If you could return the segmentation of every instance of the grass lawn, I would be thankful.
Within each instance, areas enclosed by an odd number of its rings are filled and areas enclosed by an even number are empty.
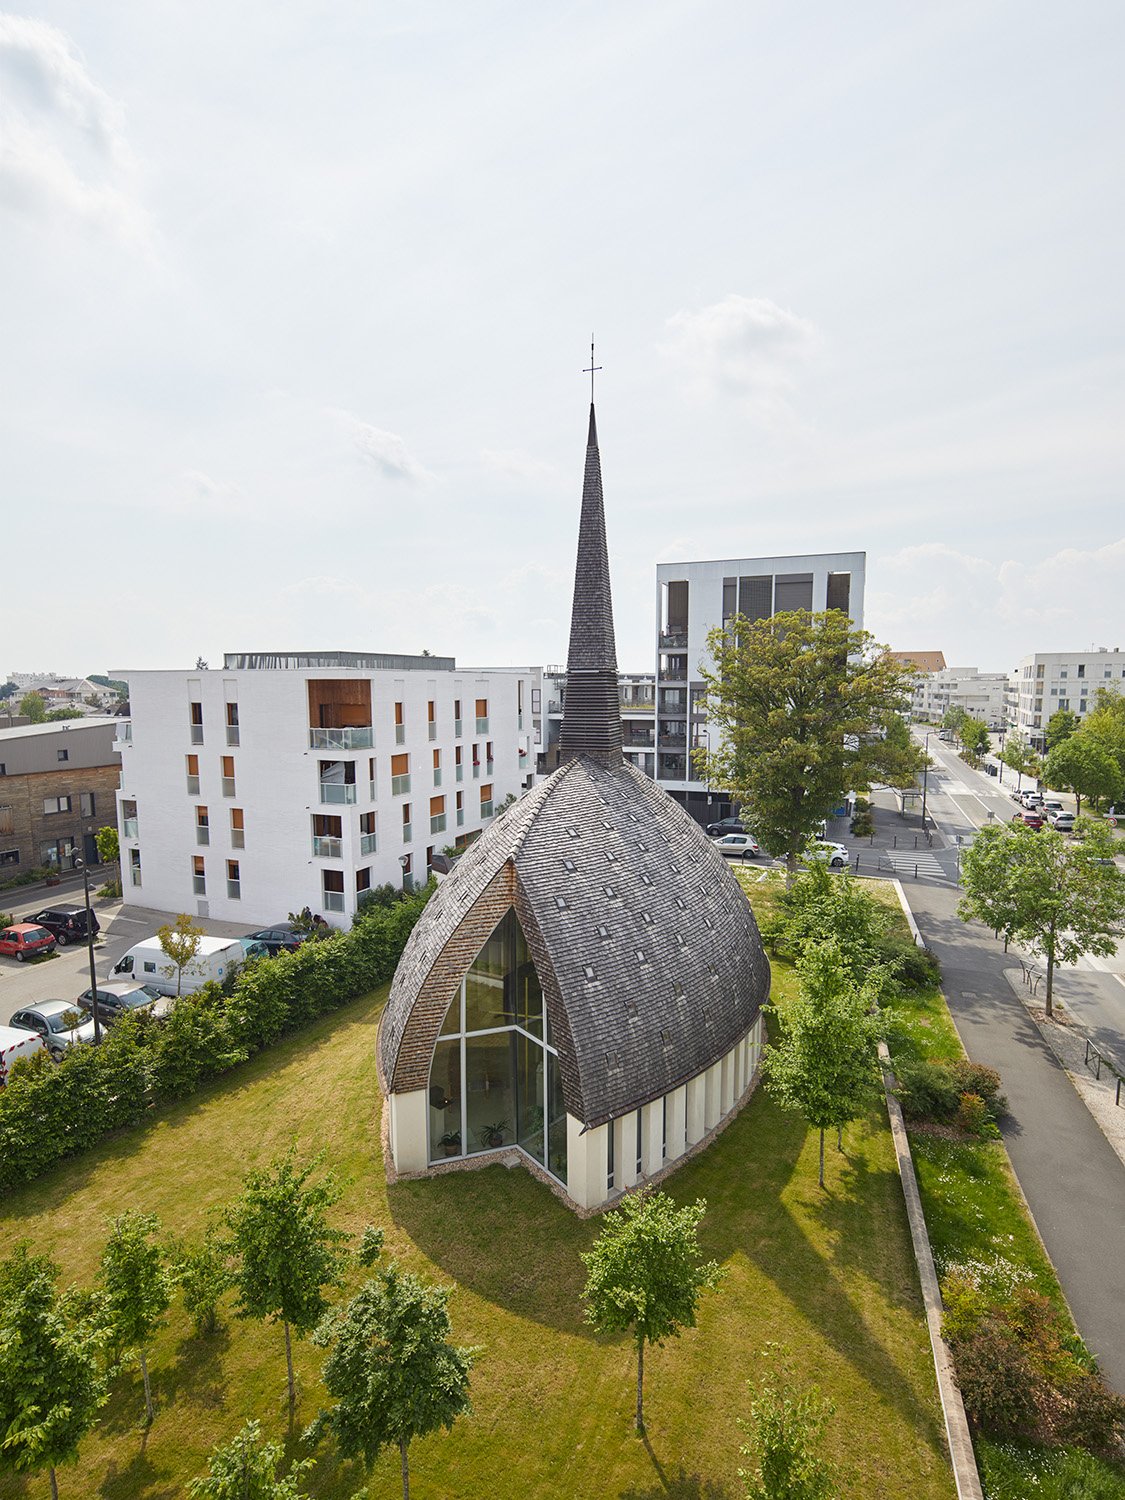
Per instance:
[[[320,1149],[348,1187],[333,1217],[352,1232],[371,1222],[386,1227],[389,1251],[412,1269],[457,1285],[450,1306],[458,1341],[484,1346],[473,1376],[474,1415],[412,1449],[412,1494],[420,1500],[454,1497],[724,1500],[741,1494],[738,1417],[745,1414],[763,1343],[790,1345],[798,1369],[838,1404],[827,1448],[848,1469],[846,1496],[950,1500],[954,1493],[890,1137],[881,1111],[845,1132],[845,1153],[829,1152],[828,1191],[816,1187],[816,1137],[759,1092],[716,1144],[670,1179],[669,1190],[680,1201],[706,1197],[703,1248],[727,1269],[721,1289],[706,1299],[699,1327],[646,1358],[647,1441],[631,1433],[633,1346],[595,1336],[582,1320],[580,1254],[597,1234],[598,1220],[580,1221],[525,1172],[497,1167],[387,1188],[378,1144],[379,1104],[373,1055],[382,991],[320,1022],[146,1125],[123,1133],[9,1197],[0,1211],[5,1244],[23,1235],[61,1262],[66,1280],[90,1281],[104,1240],[106,1216],[133,1206],[158,1213],[170,1231],[198,1235],[210,1209],[234,1197],[246,1169],[298,1142],[303,1153]],[[213,1340],[197,1340],[177,1307],[150,1355],[158,1413],[146,1438],[138,1373],[119,1378],[100,1425],[84,1444],[78,1469],[60,1471],[60,1494],[122,1500],[172,1500],[204,1466],[209,1449],[254,1415],[268,1436],[286,1436],[282,1331],[228,1317]],[[316,1496],[350,1498],[364,1477],[327,1450],[306,1483]],[[302,1387],[297,1432],[317,1411],[322,1353],[304,1342],[295,1349]],[[398,1494],[397,1456],[385,1455],[373,1471],[371,1496]],[[48,1480],[0,1481],[1,1496],[44,1495]],[[792,981],[776,966],[779,996]]]

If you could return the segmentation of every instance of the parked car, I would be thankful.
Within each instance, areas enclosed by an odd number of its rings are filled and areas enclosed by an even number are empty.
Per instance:
[[[12,1015],[10,1025],[15,1028],[37,1032],[54,1060],[59,1062],[72,1045],[93,1043],[95,1030],[92,1018],[81,1020],[80,1024],[72,1029],[63,1019],[73,1012],[82,1013],[79,1004],[55,999],[25,1007]]]
[[[304,941],[304,937],[295,931],[291,922],[278,922],[270,927],[247,934],[246,938],[262,944],[271,956],[283,951],[296,951]]]
[[[708,825],[706,829],[707,835],[715,839],[729,833],[743,833],[745,829],[740,817],[730,816]]]
[[[54,937],[61,948],[70,943],[86,943],[88,934],[86,906],[57,905],[48,907],[25,918],[25,922],[45,927]],[[89,915],[95,939],[100,931],[100,923],[92,910]]]
[[[1064,805],[1059,799],[1045,798],[1041,805],[1041,810],[1049,819],[1055,814],[1065,811]]]
[[[1044,800],[1043,794],[1036,790],[1029,790],[1025,789],[1020,795],[1019,799],[1025,808],[1039,807]]]
[[[1020,823],[1035,831],[1042,829],[1044,821],[1043,817],[1035,809],[1028,809],[1020,813],[1016,813],[1012,820],[1013,823]]]
[[[804,856],[806,860],[826,861],[830,869],[844,869],[850,864],[850,857],[848,849],[843,844],[827,841],[821,841],[807,848]]]
[[[758,857],[762,851],[756,840],[750,835],[744,832],[726,834],[713,841],[717,850],[725,857],[746,859]]]
[[[1075,825],[1075,815],[1067,811],[1061,811],[1047,817],[1051,827],[1060,832],[1073,832]]]
[[[15,925],[0,931],[0,954],[11,956],[22,962],[29,958],[53,951],[56,945],[55,937],[46,929],[37,925],[24,923]]]
[[[0,1086],[6,1082],[8,1070],[15,1061],[30,1056],[43,1049],[44,1043],[39,1033],[7,1025],[0,1025]]]
[[[101,982],[97,987],[97,1002],[99,1018],[108,1025],[126,1014],[146,1013],[158,1017],[165,1015],[170,1008],[171,1001],[166,1002],[162,992],[154,986],[138,984],[130,981],[109,981]],[[83,1011],[92,1012],[93,989],[87,988],[78,998],[76,1003]]]
[[[178,973],[175,965],[164,952],[157,937],[145,939],[131,947],[112,969],[113,976],[123,976],[134,985],[143,984],[152,987],[159,993],[173,996],[193,993],[209,982],[221,983],[244,962],[246,955],[244,944],[238,939],[205,936],[200,939],[194,958]]]

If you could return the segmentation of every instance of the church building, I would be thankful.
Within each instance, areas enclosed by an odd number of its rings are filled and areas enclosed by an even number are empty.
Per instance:
[[[513,1151],[575,1209],[596,1209],[628,1188],[660,1176],[701,1145],[741,1106],[755,1078],[765,1031],[760,1011],[769,994],[770,970],[746,895],[704,832],[663,789],[624,759],[599,451],[594,408],[591,403],[573,601],[560,766],[492,823],[443,880],[410,936],[395,975],[378,1038],[379,1079],[386,1096],[386,1143],[397,1174],[414,1175],[509,1157]]]

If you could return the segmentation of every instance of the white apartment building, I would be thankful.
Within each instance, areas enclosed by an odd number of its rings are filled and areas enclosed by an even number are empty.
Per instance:
[[[708,655],[707,633],[738,613],[753,621],[781,611],[838,609],[850,615],[854,627],[862,629],[866,555],[863,551],[822,554],[659,564],[657,568],[657,658],[655,752],[657,781],[700,822],[723,816],[730,808],[729,798],[697,779],[691,763],[690,749],[709,743],[700,664]]]
[[[119,822],[125,899],[153,908],[263,926],[307,906],[339,926],[348,924],[364,891],[388,882],[398,886],[425,883],[436,854],[477,834],[507,797],[528,787],[534,775],[541,706],[540,675],[533,669],[458,668],[453,658],[342,653],[274,654],[227,654],[221,670],[114,672],[130,682],[131,719],[120,723],[117,745],[122,759]]]
[[[939,722],[950,708],[959,707],[970,716],[984,721],[990,729],[1000,730],[1004,725],[1006,700],[1008,689],[1008,674],[983,672],[975,667],[948,667],[920,677],[914,689],[912,711],[914,718],[926,722]]]
[[[622,672],[618,674],[620,710],[622,723],[622,748],[626,759],[651,778],[655,778],[655,674]],[[545,774],[558,765],[561,729],[566,691],[566,666],[550,665],[542,669],[545,709],[543,717],[543,736],[539,770]]]
[[[1118,648],[1099,647],[1082,652],[1038,653],[1023,657],[1015,671],[1012,687],[1010,722],[1037,750],[1045,750],[1045,730],[1050,717],[1059,710],[1067,710],[1081,717],[1093,707],[1098,688],[1112,687],[1125,692],[1125,654]]]

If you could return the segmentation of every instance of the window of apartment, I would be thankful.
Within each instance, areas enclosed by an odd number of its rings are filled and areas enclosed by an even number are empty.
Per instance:
[[[121,831],[125,838],[138,838],[138,810],[136,800],[125,799],[121,804],[121,816],[122,822]]]
[[[241,849],[245,847],[244,809],[239,808],[230,808],[230,839],[231,847]]]
[[[432,876],[433,859],[435,850],[433,846],[427,846],[425,856],[425,872],[427,883]]]
[[[474,779],[479,779],[480,771],[480,744],[475,742],[472,745],[472,773]]]
[[[454,702],[454,734],[455,738],[459,738],[462,733],[462,717],[461,700],[457,698]]]
[[[407,854],[402,856],[400,861],[403,874],[403,889],[408,891],[413,888],[412,860],[412,854]]]
[[[191,743],[198,745],[203,743],[203,715],[202,702],[192,700],[189,704],[189,715],[190,739]]]
[[[345,904],[344,889],[344,875],[341,870],[325,869],[322,873],[323,904],[327,911],[342,912]]]
[[[18,848],[14,849],[0,850],[0,867],[5,867],[18,866],[20,862],[20,853]]]
[[[141,887],[141,851],[135,847],[130,849],[130,870],[131,884],[136,887]]]
[[[489,729],[489,710],[487,698],[477,698],[476,703],[476,733],[485,735]]]
[[[196,840],[198,845],[209,845],[210,839],[208,807],[201,805],[197,805],[195,810],[196,814]]]
[[[403,702],[395,702],[394,707],[395,743],[400,745],[405,743],[405,729],[404,706]]]
[[[360,855],[364,856],[375,853],[377,849],[376,812],[369,812],[360,815]]]
[[[50,815],[72,811],[72,799],[70,795],[50,798],[45,798],[43,802],[43,815]]]
[[[234,702],[226,702],[226,741],[229,746],[239,746],[240,742],[239,735],[239,713],[238,704]]]
[[[440,786],[442,782],[441,749],[435,749],[432,753],[433,765],[433,786]]]
[[[6,769],[6,763],[0,762],[0,776],[4,776],[7,774]]]
[[[79,793],[80,809],[80,815],[85,818],[90,818],[96,816],[96,801],[94,793],[86,792]]]
[[[236,794],[235,787],[235,764],[234,757],[225,755],[221,759],[221,774],[222,796],[227,797],[232,797]]]
[[[356,871],[355,881],[357,896],[371,889],[371,867],[366,867]]]
[[[226,873],[227,895],[229,899],[241,900],[240,862],[236,860],[226,860]]]
[[[377,788],[376,765],[376,757],[369,757],[369,782],[370,796],[371,800],[376,800]]]
[[[444,795],[430,797],[430,832],[434,834],[445,831],[446,825],[445,799]]]
[[[67,748],[62,748],[57,751],[57,760],[60,762],[65,762],[69,760],[69,752]]]
[[[456,814],[456,824],[459,828],[464,822],[464,809],[463,800],[464,796],[463,792],[459,791],[456,794],[455,806]]]
[[[463,761],[462,746],[458,745],[454,747],[454,757],[455,779],[458,782],[462,781],[464,772]]]
[[[490,773],[492,771],[494,762],[493,751],[493,743],[490,741],[486,743],[486,771]]]
[[[774,612],[802,610],[811,612],[812,606],[813,575],[809,573],[794,573],[792,574],[776,574],[774,581]]]
[[[205,863],[203,856],[191,856],[192,881],[193,891],[195,895],[206,895]]]
[[[480,791],[480,806],[481,816],[485,818],[490,817],[493,809],[492,796],[492,784],[488,783],[481,786]]]
[[[402,806],[402,820],[403,842],[409,842],[412,836],[411,809],[410,804],[404,803]]]
[[[524,726],[524,683],[522,679],[517,679],[517,729],[522,730]]]
[[[1078,664],[1077,669],[1077,676],[1080,680],[1085,677],[1085,664]]]
[[[0,806],[0,835],[10,835],[14,833],[14,818],[13,807],[9,805]]]
[[[187,790],[189,795],[198,795],[200,790],[199,771],[199,758],[197,754],[189,754],[185,757]]]
[[[1035,672],[1036,679],[1042,679],[1045,675],[1045,664],[1040,663],[1036,665]]]
[[[1066,679],[1068,676],[1068,669],[1062,668],[1059,672],[1060,679]]]
[[[826,596],[826,609],[833,610],[838,610],[846,614],[850,612],[850,587],[851,577],[850,573],[828,573]]]
[[[398,795],[410,793],[409,754],[404,752],[392,755],[391,760],[392,782],[392,795]]]
[[[436,712],[436,701],[430,700],[427,705],[427,713],[428,737],[431,741],[436,739],[437,735]]]

